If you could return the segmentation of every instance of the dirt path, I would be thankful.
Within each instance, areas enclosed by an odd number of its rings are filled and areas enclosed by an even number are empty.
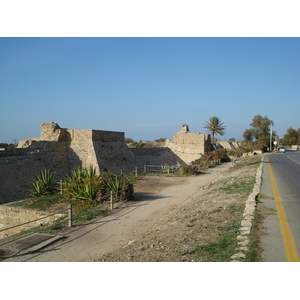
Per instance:
[[[203,187],[208,185],[225,173],[230,167],[230,162],[211,169],[205,174],[197,176],[181,178],[160,178],[160,185],[151,177],[145,181],[137,182],[137,192],[141,188],[138,184],[145,185],[148,189],[143,188],[143,196],[140,201],[133,201],[129,206],[118,211],[108,216],[95,220],[88,225],[75,227],[74,230],[67,235],[67,239],[60,241],[36,253],[16,256],[5,260],[6,261],[52,262],[81,262],[105,260],[106,255],[113,251],[124,248],[136,242],[157,228],[166,228],[175,220],[176,214],[179,210],[184,210],[186,205],[197,195],[203,193]],[[151,179],[156,186],[151,188]]]

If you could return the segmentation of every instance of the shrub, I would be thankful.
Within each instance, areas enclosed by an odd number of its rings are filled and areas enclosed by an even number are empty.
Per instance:
[[[79,204],[88,201],[94,201],[94,204],[97,204],[97,201],[100,201],[101,191],[103,187],[103,183],[101,179],[100,175],[96,175],[96,171],[93,167],[87,168],[89,169],[79,168],[72,172],[71,176],[66,176],[65,181],[64,194],[67,200],[75,204]]]
[[[230,161],[230,160],[227,149],[222,148],[206,153],[205,155],[201,154],[201,157],[191,163],[193,170],[196,171],[205,170],[212,166],[217,164],[218,163]]]
[[[191,175],[195,174],[195,171],[192,166],[188,165],[181,165],[179,169],[179,174],[184,175]]]
[[[179,162],[177,160],[176,164],[172,165],[168,165],[168,164],[161,165],[162,171],[164,172],[171,173],[169,172],[173,173],[178,171],[180,167],[181,166]]]
[[[90,200],[91,206],[97,205],[97,203],[110,200],[110,192],[113,191],[114,195],[114,201],[127,200],[132,199],[133,195],[133,186],[129,178],[122,175],[117,175],[107,172],[102,172],[97,176],[94,168],[90,167],[89,169],[79,168],[72,172],[71,176],[67,176],[65,180],[65,185],[64,194],[67,200],[75,204],[82,204]]]
[[[32,182],[32,188],[28,191],[32,192],[30,194],[31,197],[38,197],[46,195],[51,194],[54,192],[56,183],[55,178],[55,173],[53,173],[48,169],[47,169],[40,171],[40,176],[35,175],[36,182]]]
[[[268,146],[269,145],[263,144],[256,144],[253,146],[253,150],[261,150],[263,152],[267,152]]]
[[[215,149],[217,150],[212,151],[213,159],[215,160],[220,159],[220,162],[226,162],[230,161],[230,159],[228,155],[228,151],[224,148],[218,148],[220,149]]]
[[[111,190],[114,194],[114,199],[118,201],[123,200],[128,200],[132,199],[133,195],[133,186],[128,177],[121,175],[114,175],[116,174],[107,173],[104,183],[105,185],[106,194],[103,198],[109,198]]]

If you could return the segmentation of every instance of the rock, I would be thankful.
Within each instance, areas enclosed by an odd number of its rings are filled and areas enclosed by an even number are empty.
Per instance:
[[[136,240],[131,240],[133,241],[129,241],[123,248],[125,248],[132,244],[136,242]]]

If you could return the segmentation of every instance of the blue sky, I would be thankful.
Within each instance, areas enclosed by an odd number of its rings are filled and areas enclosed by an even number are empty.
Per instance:
[[[231,138],[242,139],[242,135],[256,115],[267,116],[275,122],[274,130],[282,137],[290,126],[295,129],[300,128],[299,116],[300,106],[300,38],[238,38],[207,38],[203,37],[165,38],[104,38],[9,38],[1,37],[0,42],[0,142],[12,143],[16,140],[40,136],[40,123],[54,121],[64,128],[77,129],[98,129],[125,132],[125,136],[138,140],[152,140],[165,137],[171,139],[173,134],[179,130],[183,124],[188,124],[191,132],[207,133],[203,124],[212,116],[218,116],[226,126],[226,135],[218,138],[223,140]]]

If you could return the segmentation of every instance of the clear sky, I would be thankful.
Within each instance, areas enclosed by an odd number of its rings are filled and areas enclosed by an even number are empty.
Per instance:
[[[163,38],[108,38],[104,37],[90,38],[12,38],[1,37],[0,42],[0,142],[12,143],[16,140],[40,136],[40,123],[52,121],[59,124],[62,128],[79,129],[98,129],[125,132],[125,136],[137,140],[152,140],[162,138],[172,139],[172,135],[181,129],[182,124],[188,124],[191,132],[207,133],[203,124],[212,116],[218,116],[226,127],[226,135],[218,138],[223,140],[233,138],[240,140],[255,115],[266,116],[274,121],[274,129],[281,138],[289,127],[296,129],[300,128],[300,38],[238,38],[209,38],[203,37]]]

